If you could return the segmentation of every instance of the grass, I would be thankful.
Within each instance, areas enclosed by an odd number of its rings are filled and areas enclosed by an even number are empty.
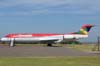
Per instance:
[[[100,57],[99,56],[97,57],[40,57],[34,58],[36,57],[31,58],[33,57],[29,58],[16,58],[12,57],[6,58],[2,57],[4,58],[0,58],[0,66],[100,66]]]
[[[0,66],[100,66],[100,56],[88,56],[84,57],[82,56],[80,57],[0,57]],[[72,48],[77,50],[86,51],[92,51],[92,50],[94,47],[94,45],[90,45],[86,44],[78,45],[73,44],[71,45],[62,45],[63,47],[67,47]],[[27,46],[41,46],[41,45],[24,45]],[[42,47],[43,46],[45,45],[42,45]]]
[[[24,46],[22,47],[27,46],[32,46],[39,47],[37,46],[44,47],[45,46],[46,48],[47,44],[15,44],[15,46]],[[59,47],[63,45],[61,44],[51,44],[54,46],[58,46]],[[0,46],[9,46],[9,44],[0,44]]]
[[[68,45],[65,47],[76,49],[77,50],[90,52],[97,51],[98,50],[96,45],[94,44],[80,44],[78,45],[74,44],[70,44],[72,45]]]

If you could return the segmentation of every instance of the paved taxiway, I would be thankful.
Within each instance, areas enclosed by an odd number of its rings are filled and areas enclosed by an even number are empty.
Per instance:
[[[3,46],[5,47],[1,46],[0,47],[0,57],[36,57],[41,56],[39,57],[44,56],[93,56],[96,54],[84,52],[74,50],[69,48],[61,47],[40,47],[28,46],[30,47],[26,46],[19,46],[11,47]]]

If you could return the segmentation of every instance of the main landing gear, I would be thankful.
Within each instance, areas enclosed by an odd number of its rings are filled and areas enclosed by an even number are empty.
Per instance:
[[[47,45],[48,47],[52,47],[52,43],[48,43]]]

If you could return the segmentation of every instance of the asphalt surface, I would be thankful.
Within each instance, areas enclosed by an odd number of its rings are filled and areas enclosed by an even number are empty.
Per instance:
[[[18,46],[13,47],[3,46],[5,47],[1,46],[0,47],[0,57],[36,57],[41,56],[39,57],[50,56],[92,56],[96,55],[92,53],[83,52],[75,50],[69,48],[61,47],[40,47],[28,46],[30,47],[26,46],[20,46],[16,47]]]

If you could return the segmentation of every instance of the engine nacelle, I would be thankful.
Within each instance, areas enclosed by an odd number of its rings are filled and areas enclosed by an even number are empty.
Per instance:
[[[79,34],[71,35],[67,34],[69,35],[64,35],[64,39],[75,39],[86,38],[89,36],[87,35],[83,35]]]

